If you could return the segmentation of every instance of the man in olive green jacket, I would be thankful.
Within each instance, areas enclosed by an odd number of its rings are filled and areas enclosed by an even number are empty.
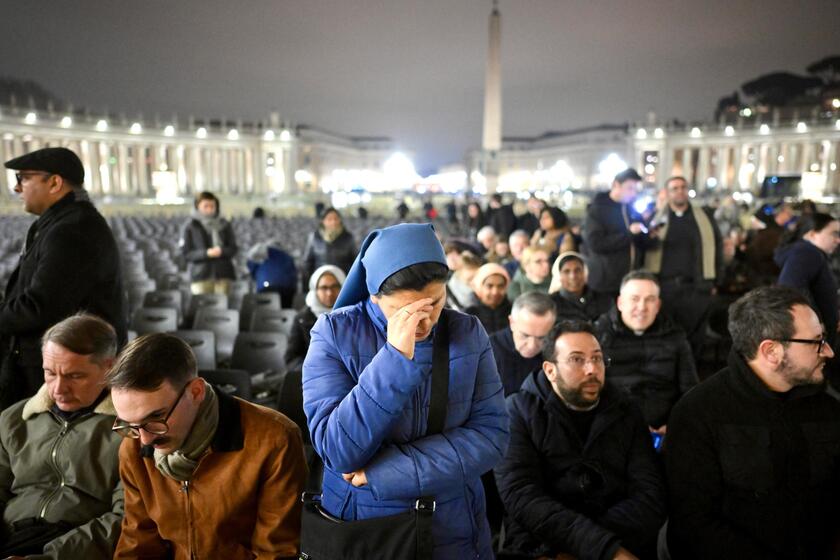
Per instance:
[[[81,314],[72,316],[50,328],[44,335],[42,348],[45,383],[34,397],[11,406],[0,415],[0,510],[3,516],[0,531],[0,558],[19,557],[42,559],[110,559],[118,539],[123,512],[123,491],[119,480],[118,451],[121,438],[111,430],[116,417],[109,393],[105,388],[104,377],[114,360],[117,343],[116,333],[109,324],[95,316]]]

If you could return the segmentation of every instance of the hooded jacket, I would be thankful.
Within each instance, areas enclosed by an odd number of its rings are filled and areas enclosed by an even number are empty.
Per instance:
[[[440,320],[448,320],[450,381],[445,428],[441,434],[425,436],[431,390],[432,350],[436,327],[427,339],[416,343],[414,359],[407,359],[386,341],[387,322],[379,307],[368,298],[320,317],[312,331],[312,340],[303,368],[304,407],[314,449],[325,462],[321,503],[328,512],[345,520],[369,519],[409,510],[420,496],[433,496],[436,502],[432,528],[435,559],[468,558],[492,559],[493,555],[480,475],[492,469],[504,454],[508,439],[508,423],[501,386],[487,335],[475,318],[444,308]],[[357,488],[344,480],[340,474],[364,469],[368,484]]]
[[[141,455],[140,440],[125,438],[120,448],[120,474],[125,490],[125,516],[114,559],[156,558],[237,560],[297,558],[299,547],[301,506],[300,497],[306,477],[306,465],[300,431],[293,422],[278,412],[227,395],[218,390],[219,424],[208,451],[203,455],[190,481],[182,484],[159,473],[152,456]]]
[[[238,250],[233,230],[230,223],[223,220],[223,226],[220,233],[222,253],[220,257],[212,258],[207,256],[207,250],[213,247],[211,234],[204,228],[199,220],[192,217],[183,228],[180,240],[180,246],[184,257],[187,262],[192,282],[226,279],[234,280],[236,275],[232,259],[236,254]]]
[[[346,274],[339,268],[332,265],[324,265],[316,270],[309,279],[308,290],[305,299],[307,306],[301,310],[295,315],[289,335],[287,349],[285,355],[285,362],[288,367],[299,369],[306,354],[311,340],[310,332],[320,314],[330,311],[332,308],[327,308],[318,300],[317,285],[323,275],[328,274],[332,275],[339,286],[343,285],[346,280]]]
[[[630,220],[627,205],[616,202],[611,199],[607,191],[596,194],[586,212],[582,233],[587,256],[588,285],[597,292],[618,293],[621,280],[637,263],[637,253],[634,243],[634,237],[629,230]]]
[[[507,397],[507,407],[511,421],[511,443],[505,458],[495,470],[497,485],[509,517],[506,526],[505,549],[528,557],[551,556],[564,551],[581,560],[611,560],[620,545],[633,551],[653,542],[666,516],[664,482],[647,429],[637,408],[607,383],[604,389],[586,441],[582,441],[571,420],[571,412],[554,392],[543,370],[528,375],[519,392]]]
[[[815,560],[835,558],[830,551],[840,536],[840,519],[836,510],[840,491],[840,404],[826,393],[821,385],[800,386],[780,395],[767,388],[742,357],[732,352],[729,357],[728,366],[687,394],[673,410],[664,447],[669,489],[669,510],[668,543],[672,557],[689,560],[732,558],[759,558],[771,560]]]
[[[49,523],[65,522],[75,527],[45,545],[43,558],[61,558],[110,559],[119,536],[123,510],[123,493],[118,470],[118,449],[122,438],[111,430],[116,415],[110,396],[106,396],[90,411],[66,421],[50,410],[54,403],[45,384],[35,396],[12,406],[0,414],[0,504],[2,508],[4,529],[8,531],[13,523],[38,517]]]
[[[777,282],[780,285],[790,286],[799,290],[807,296],[818,313],[825,326],[826,332],[832,342],[836,337],[836,331],[838,323],[838,284],[831,270],[827,255],[819,248],[807,240],[799,240],[776,250],[774,260],[781,269]]]
[[[595,328],[603,351],[612,361],[606,373],[613,384],[624,390],[641,409],[648,426],[657,428],[667,423],[672,408],[679,398],[699,382],[690,346],[683,331],[664,314],[660,311],[652,325],[642,335],[637,335],[623,324],[618,309],[614,307],[596,321]]]

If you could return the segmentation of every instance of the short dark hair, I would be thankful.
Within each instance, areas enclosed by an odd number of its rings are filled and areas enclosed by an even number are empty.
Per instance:
[[[215,202],[219,206],[219,200],[216,195],[211,192],[207,191],[202,191],[197,194],[195,198],[195,202],[196,208],[200,202],[206,200],[210,200]]]
[[[663,183],[667,187],[668,184],[673,181],[682,181],[688,187],[689,183],[687,179],[683,176],[679,175],[675,175],[670,177]]]
[[[637,280],[652,281],[657,287],[661,287],[659,281],[654,273],[643,270],[635,270],[626,274],[622,279],[620,285],[620,290],[624,288],[626,284],[632,281]]]
[[[554,363],[556,359],[556,342],[559,337],[565,334],[572,333],[587,333],[597,338],[593,325],[588,321],[573,319],[557,321],[543,343],[542,355],[544,360]]]
[[[476,269],[485,264],[485,260],[481,257],[477,255],[470,251],[463,251],[461,254],[462,262],[462,266],[466,266],[467,268]]]
[[[106,377],[107,385],[113,389],[124,389],[148,392],[157,390],[166,380],[176,387],[184,384],[197,376],[196,358],[190,346],[183,340],[173,335],[162,333],[155,333],[138,337],[127,345],[119,355],[116,362]]]
[[[770,286],[754,289],[746,294],[729,307],[728,327],[733,343],[733,349],[748,360],[755,358],[760,343],[765,340],[781,340],[793,337],[795,330],[792,310],[795,305],[810,305],[806,296],[797,290],[786,286]]]
[[[324,218],[330,213],[335,213],[343,225],[343,218],[340,212],[336,208],[332,207],[325,207],[321,212],[318,217],[319,221],[323,222]]]
[[[425,262],[415,264],[397,271],[388,277],[380,286],[377,296],[386,296],[402,290],[411,290],[418,291],[423,289],[430,284],[436,282],[444,283],[448,280],[449,270],[446,265],[436,262]]]
[[[66,318],[48,329],[42,337],[42,346],[52,342],[76,354],[88,356],[93,363],[100,364],[105,360],[115,357],[117,348],[117,336],[113,327],[101,318],[87,313],[79,313]]]
[[[812,231],[819,232],[838,219],[829,214],[819,212],[815,212],[811,214],[805,214],[799,218],[795,232],[796,232],[796,238],[801,239],[808,233]]]
[[[642,181],[642,178],[634,168],[629,168],[615,175],[614,182],[620,184],[626,181],[631,180],[638,181]]]
[[[551,297],[544,293],[536,291],[531,291],[520,294],[514,301],[511,310],[511,316],[521,311],[525,310],[537,316],[544,316],[549,313],[556,315],[557,311],[555,302]]]

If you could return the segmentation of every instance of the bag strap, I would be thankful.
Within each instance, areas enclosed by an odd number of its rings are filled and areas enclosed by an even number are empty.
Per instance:
[[[433,557],[434,541],[432,536],[433,514],[435,510],[435,502],[433,498],[419,498],[415,504],[416,542],[416,554],[415,558],[419,560],[428,560]]]
[[[432,374],[430,406],[427,424],[426,435],[431,435],[441,433],[445,426],[447,409],[449,378],[449,339],[447,314],[444,309],[436,326],[433,347]]]

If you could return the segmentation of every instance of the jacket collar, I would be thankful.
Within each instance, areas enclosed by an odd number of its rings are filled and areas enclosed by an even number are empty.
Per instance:
[[[239,451],[244,448],[244,434],[242,429],[240,404],[236,398],[227,394],[223,390],[216,389],[216,394],[218,398],[219,414],[219,423],[215,434],[211,443],[212,450],[218,452],[228,452]]]
[[[671,319],[660,309],[654,321],[639,337],[652,336],[660,336],[671,332],[675,330],[675,326]],[[612,330],[617,334],[621,334],[625,336],[636,335],[633,331],[624,324],[616,303],[614,303],[610,310],[607,312]]]
[[[571,416],[572,412],[555,393],[544,371],[540,369],[530,374],[522,386],[521,391],[532,393],[544,403],[545,409],[550,415],[566,425],[571,433],[576,433],[571,424]],[[616,421],[619,420],[627,402],[615,388],[607,381],[602,390],[597,414],[586,442],[581,442],[583,448],[590,442],[595,440],[601,433]]]
[[[56,403],[50,396],[46,384],[43,384],[35,395],[27,401],[22,410],[22,418],[25,422],[34,415],[46,412]],[[116,416],[116,412],[113,405],[110,394],[107,394],[93,410],[93,414],[100,414]]]
[[[579,296],[563,289],[559,289],[558,292],[559,296],[570,302],[577,304],[585,304],[592,297],[592,293],[588,285],[585,285],[582,294]]]
[[[37,225],[36,227],[39,229],[53,220],[57,216],[61,214],[65,208],[76,202],[76,193],[72,190],[63,197],[57,201],[44,212],[36,221]]]
[[[730,378],[738,391],[750,398],[764,400],[770,402],[781,402],[783,397],[769,389],[751,369],[743,356],[732,350],[728,357],[728,362],[730,374]],[[800,399],[816,395],[824,391],[824,383],[820,384],[797,386],[785,393],[784,400]]]

